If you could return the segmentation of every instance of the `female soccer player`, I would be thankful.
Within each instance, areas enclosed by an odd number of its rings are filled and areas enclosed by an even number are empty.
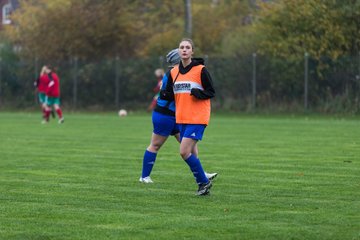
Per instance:
[[[64,119],[61,108],[60,107],[60,81],[58,76],[48,64],[46,67],[46,72],[49,82],[46,93],[46,108],[45,121],[48,122],[51,111],[51,107],[53,106],[57,114],[59,119],[58,123],[60,124],[64,123]]]
[[[46,74],[46,66],[43,66],[41,70],[40,74],[37,80],[34,84],[37,88],[38,95],[38,99],[42,110],[42,115],[44,121],[46,114],[46,92],[49,81],[49,80]]]
[[[151,142],[144,154],[143,161],[142,174],[139,181],[145,183],[154,183],[150,177],[150,175],[156,159],[157,153],[161,147],[171,134],[180,142],[179,128],[175,120],[175,104],[173,100],[169,101],[158,98],[156,106],[152,114],[153,129],[153,133],[151,138]],[[166,58],[171,68],[178,65],[180,61],[180,57],[178,53],[178,49],[174,49],[167,54]],[[170,74],[169,70],[163,77],[162,82],[161,89],[165,90]],[[207,177],[212,179],[216,177],[218,173],[206,173]],[[197,157],[197,149],[196,146],[193,150],[193,154]]]
[[[194,51],[194,44],[191,39],[185,38],[180,42],[178,51],[181,58],[180,64],[172,69],[165,91],[161,91],[161,98],[170,100],[175,98],[176,112],[176,122],[180,128],[180,155],[189,166],[194,176],[199,187],[196,195],[205,195],[209,194],[212,183],[205,174],[199,159],[194,153],[197,148],[197,142],[202,139],[204,131],[209,122],[211,108],[209,99],[215,96],[215,91],[213,87],[211,76],[205,67],[203,59],[192,58]]]

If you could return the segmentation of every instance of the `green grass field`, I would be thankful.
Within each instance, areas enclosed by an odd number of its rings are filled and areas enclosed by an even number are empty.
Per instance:
[[[273,116],[227,115],[213,114],[211,122],[205,133],[205,139],[199,144],[200,158],[206,171],[219,173],[209,196],[201,197],[195,196],[196,184],[188,167],[179,156],[176,139],[170,139],[159,153],[152,175],[155,184],[147,185],[139,183],[143,153],[149,142],[152,129],[150,114],[131,114],[123,119],[114,114],[70,114],[65,112],[66,123],[60,126],[54,120],[46,125],[41,125],[39,113],[0,113],[0,239],[275,239],[360,239],[360,119],[311,116]]]

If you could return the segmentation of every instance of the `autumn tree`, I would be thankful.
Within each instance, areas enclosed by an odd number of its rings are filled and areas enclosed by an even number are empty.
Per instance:
[[[359,1],[341,1],[341,5],[339,1],[315,0],[281,0],[262,4],[257,16],[258,20],[256,28],[257,32],[262,33],[263,38],[260,44],[260,50],[265,53],[269,53],[274,56],[279,56],[284,57],[290,60],[295,60],[301,58],[306,51],[311,57],[319,61],[325,56],[336,59],[341,55],[345,53],[350,53],[352,50],[359,49],[360,26],[359,15]]]
[[[131,5],[131,11],[136,18],[138,31],[141,35],[140,39],[141,43],[137,49],[136,53],[140,56],[157,55],[162,55],[172,49],[177,47],[179,40],[183,37],[184,21],[183,23],[184,7],[182,1],[165,0],[155,1],[145,0],[147,1],[133,1]]]
[[[13,16],[13,20],[16,24],[7,28],[7,36],[16,44],[22,47],[23,56],[62,60],[74,56],[85,59],[110,57],[116,54],[122,56],[137,56],[162,55],[170,49],[177,47],[179,41],[184,35],[184,18],[185,10],[184,1],[176,1],[168,0],[154,1],[106,0],[102,1],[92,0],[30,0],[21,2],[21,6]],[[211,54],[221,53],[223,39],[229,39],[228,35],[234,31],[247,13],[247,3],[243,1],[215,1],[199,0],[192,2],[192,10],[194,31],[193,35],[197,48],[196,54],[206,53]]]
[[[45,59],[56,59],[60,60],[75,56],[86,59],[113,56],[117,54],[128,56],[134,52],[133,47],[134,40],[138,35],[136,24],[135,17],[131,15],[123,1],[64,0],[33,0],[31,1],[23,1],[19,10],[16,11],[13,17],[15,24],[6,29],[7,36],[15,43],[22,46],[23,51],[22,54],[29,57],[34,56]]]

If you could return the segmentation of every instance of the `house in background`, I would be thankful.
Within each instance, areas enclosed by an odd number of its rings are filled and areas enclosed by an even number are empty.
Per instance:
[[[0,0],[0,31],[3,27],[3,25],[11,24],[11,20],[10,17],[11,13],[17,8],[19,7],[19,1],[17,0]]]

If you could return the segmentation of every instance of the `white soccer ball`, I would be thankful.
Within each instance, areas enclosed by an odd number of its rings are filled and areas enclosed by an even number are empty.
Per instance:
[[[124,117],[127,116],[127,111],[124,109],[120,109],[122,110],[119,110],[118,114],[120,117]]]

